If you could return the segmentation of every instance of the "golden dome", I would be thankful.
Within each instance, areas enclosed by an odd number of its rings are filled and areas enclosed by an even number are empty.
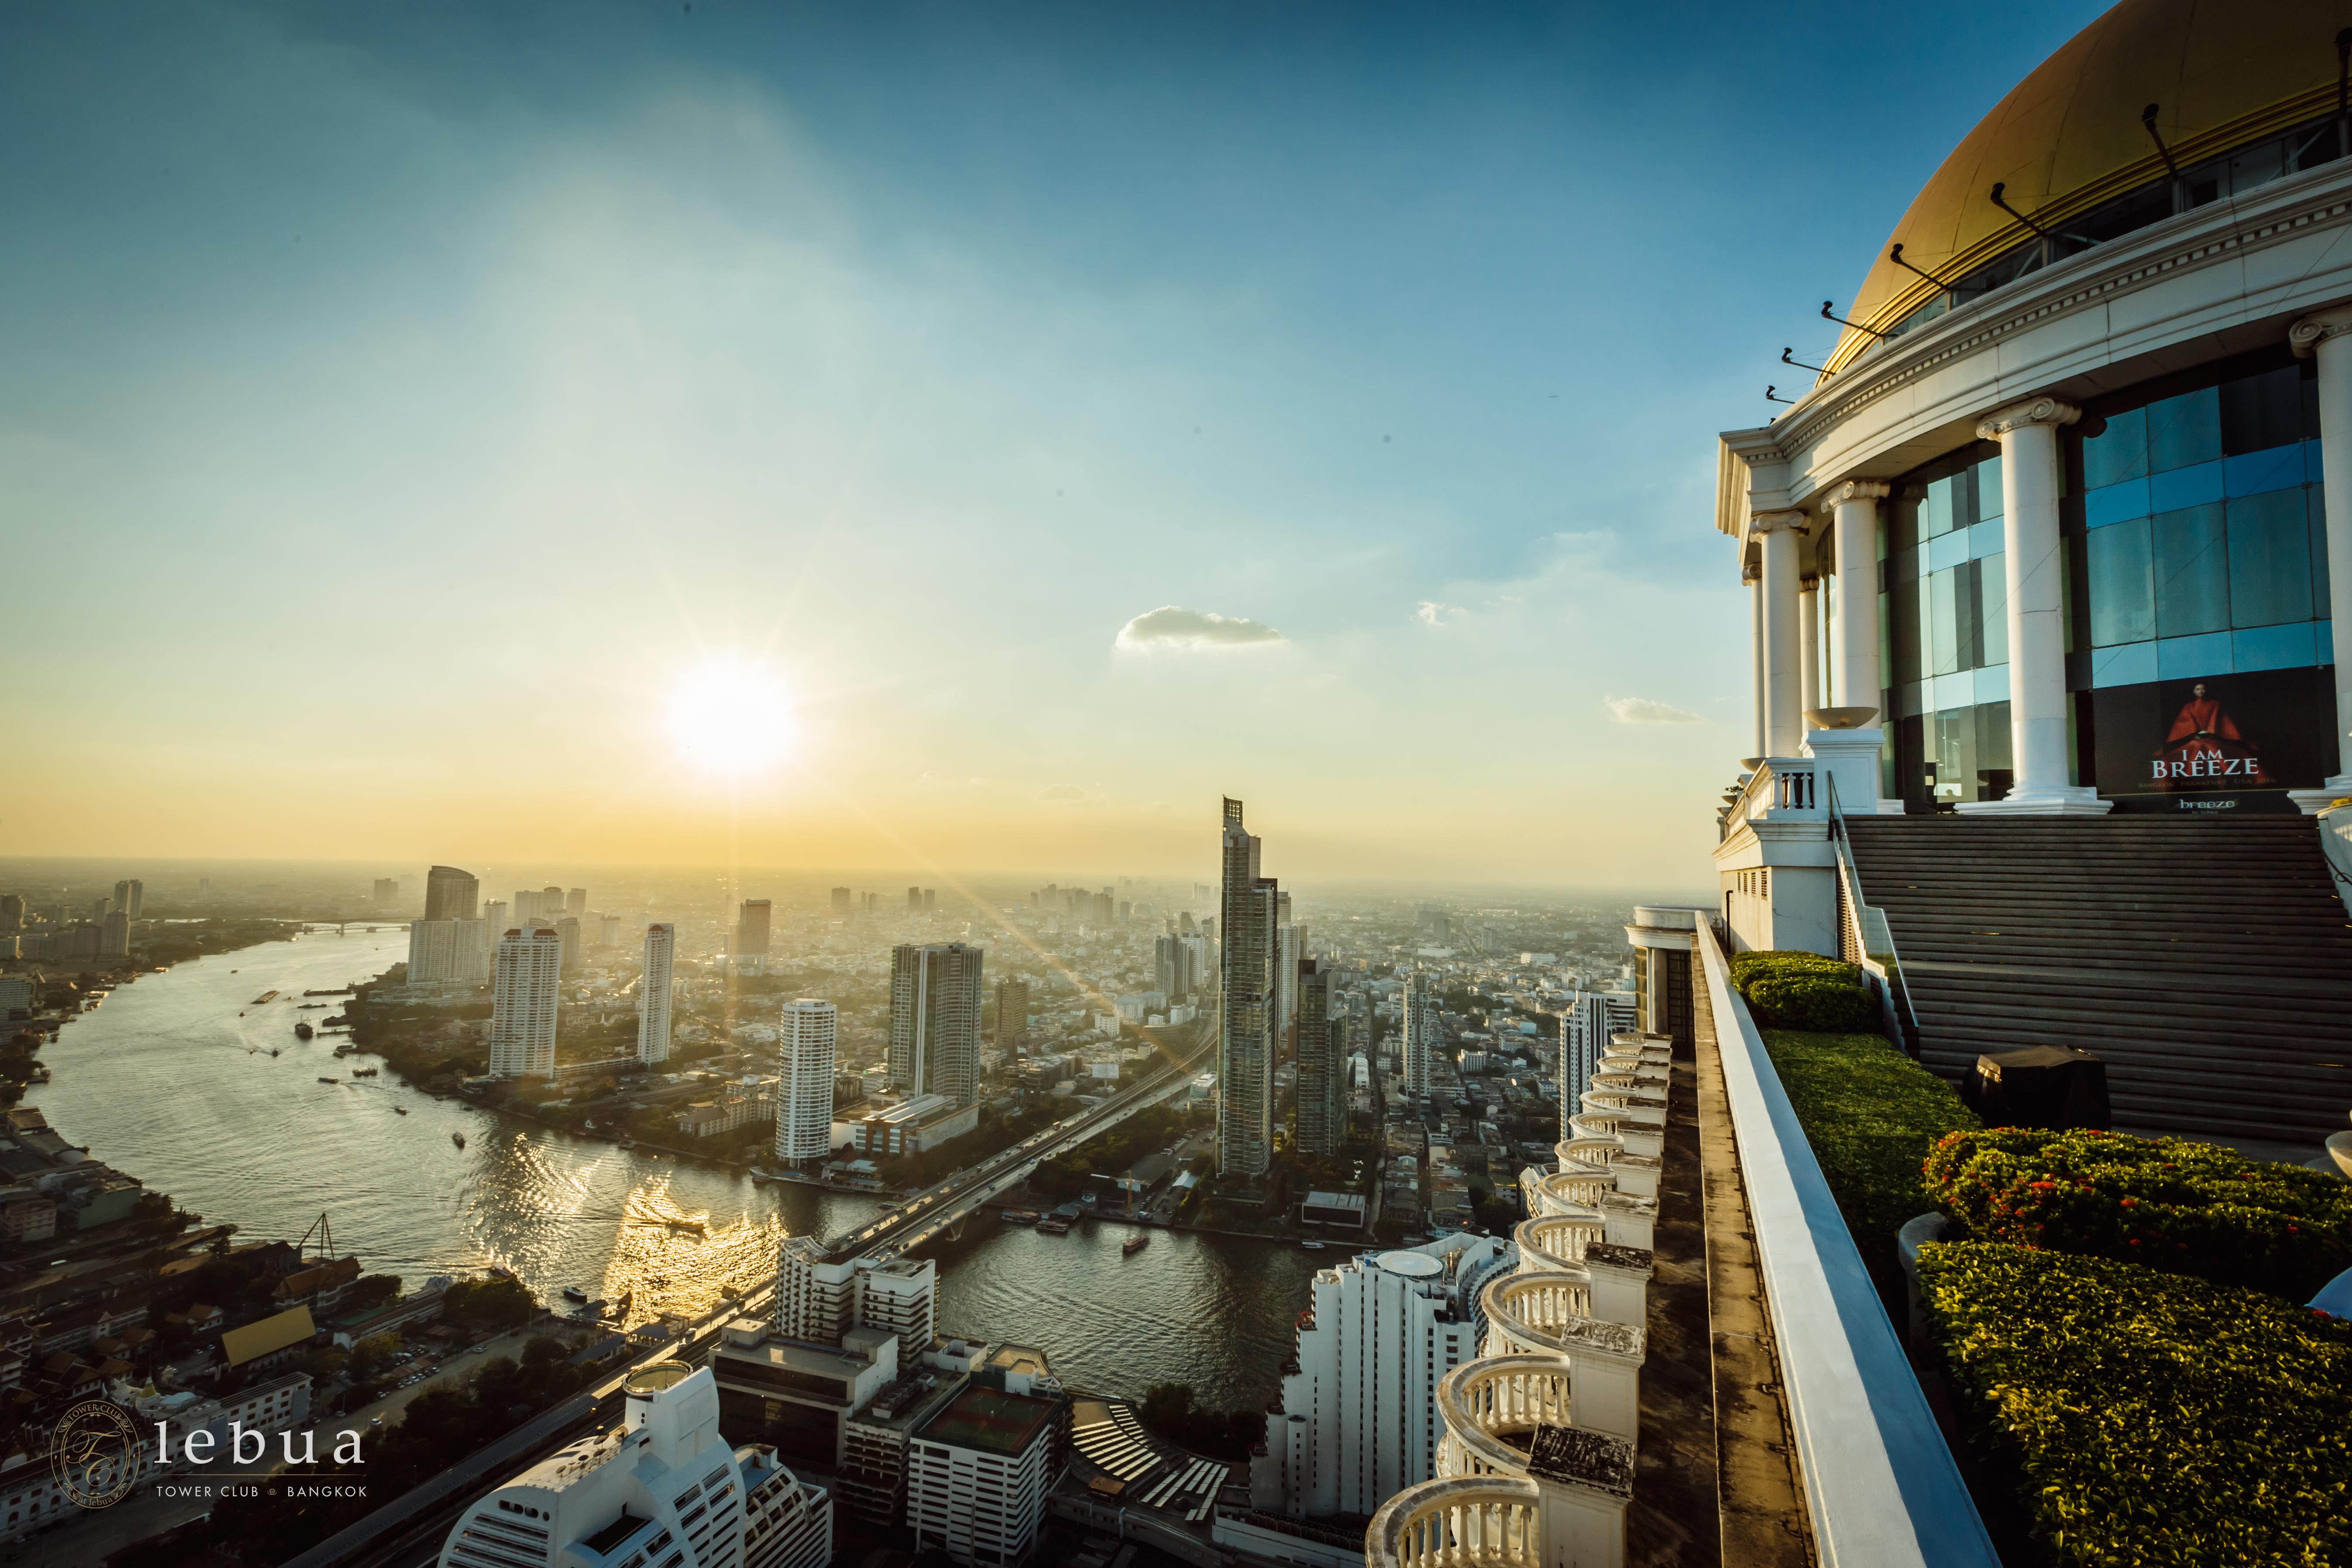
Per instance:
[[[2165,167],[2140,119],[2147,104],[2159,105],[2156,126],[2181,168],[2333,110],[2339,75],[2335,37],[2352,18],[2352,5],[2341,0],[2122,0],[2059,49],[2007,95],[1953,151],[1912,204],[1888,240],[1903,244],[1905,259],[1947,280],[1958,278],[2032,235],[1990,200],[1992,185],[2005,183],[2004,200],[2047,226],[2161,177]],[[1936,287],[1887,259],[1883,247],[1850,310],[1838,312],[1885,331],[1935,295]],[[1849,329],[1828,363],[1834,369],[1849,362],[1869,340]]]

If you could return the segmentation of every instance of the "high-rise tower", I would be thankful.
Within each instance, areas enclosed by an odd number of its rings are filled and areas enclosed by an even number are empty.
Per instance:
[[[528,931],[509,930],[500,939],[497,946],[489,1052],[489,1073],[494,1078],[510,1079],[531,1075],[553,1075],[562,954],[561,937],[553,929],[538,928]]]
[[[1296,1095],[1296,1146],[1300,1153],[1314,1156],[1335,1156],[1346,1142],[1348,1095],[1347,1016],[1337,992],[1338,970],[1328,960],[1308,958],[1298,962],[1294,972],[1298,1011],[1295,1037],[1297,1071]]]
[[[1258,875],[1262,843],[1244,829],[1243,803],[1227,797],[1223,803],[1222,858],[1223,880],[1219,919],[1223,993],[1220,1046],[1218,1150],[1220,1172],[1226,1176],[1257,1177],[1268,1171],[1272,1154],[1275,996],[1273,966],[1277,887]]]
[[[639,1026],[636,1057],[642,1063],[666,1062],[670,1053],[672,1016],[672,987],[676,944],[675,926],[667,923],[653,923],[646,928],[638,992]]]
[[[1431,975],[1416,973],[1406,977],[1402,993],[1402,1052],[1405,1093],[1416,1100],[1424,1100],[1429,1092],[1432,1062],[1441,1037],[1440,1004]]]
[[[123,912],[129,921],[141,920],[143,902],[143,882],[136,879],[121,880],[115,884],[112,905],[113,910]]]
[[[772,900],[763,899],[744,900],[740,904],[733,952],[736,956],[766,956],[770,951]]]
[[[889,1053],[891,1084],[909,1094],[944,1094],[959,1106],[973,1104],[977,1099],[983,949],[960,943],[923,945],[901,944],[893,950]]]
[[[478,918],[479,879],[457,868],[436,865],[429,869],[426,883],[424,919],[427,921],[471,921]]]
[[[1030,988],[1026,980],[1010,977],[1000,982],[996,989],[997,1004],[995,1042],[999,1049],[1010,1056],[1020,1054],[1027,1046],[1027,1023],[1030,1001]]]
[[[837,1061],[837,1011],[833,1002],[801,997],[783,1005],[780,1017],[779,1083],[774,1152],[779,1160],[796,1163],[821,1160],[830,1154],[834,1082]]]

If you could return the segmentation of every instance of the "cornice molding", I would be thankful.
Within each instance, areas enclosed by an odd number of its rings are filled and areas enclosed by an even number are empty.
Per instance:
[[[2075,423],[2083,412],[2078,406],[2044,395],[2012,404],[1983,417],[1976,426],[1979,439],[1996,440],[2021,429],[2040,426],[2056,427]]]
[[[1784,455],[1819,444],[1832,429],[1921,379],[2002,339],[2078,308],[2143,289],[2182,270],[2216,265],[2294,238],[2312,227],[2352,223],[2352,165],[2327,165],[2334,179],[2324,192],[2305,191],[2265,218],[2244,220],[2248,203],[2218,203],[2197,212],[2212,215],[2196,226],[2195,237],[2183,233],[2150,248],[2137,249],[2128,236],[2040,270],[1909,335],[1885,358],[1856,361],[1828,380],[1801,405],[1771,427],[1775,445]],[[2020,291],[2002,310],[1974,315],[2011,289]],[[2090,270],[2104,251],[2118,264],[2110,270]],[[2235,218],[2237,226],[2215,231]]]

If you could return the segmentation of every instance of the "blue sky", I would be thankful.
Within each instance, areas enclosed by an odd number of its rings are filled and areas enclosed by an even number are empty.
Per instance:
[[[5,473],[12,668],[0,717],[43,745],[0,805],[7,852],[641,858],[1178,872],[1206,865],[1219,792],[1248,798],[1276,873],[1622,885],[1702,865],[1713,798],[1746,744],[1746,613],[1711,516],[1715,431],[1760,422],[1781,346],[1825,347],[1818,301],[1848,297],[1914,191],[1976,118],[2098,7],[1689,6],[761,6],[702,1],[610,6],[21,5],[1,16],[0,473]],[[715,662],[782,683],[795,712],[785,762],[719,781],[677,754],[674,693]],[[1163,605],[1252,621],[1280,635],[1239,644],[1119,639],[1123,626]]]

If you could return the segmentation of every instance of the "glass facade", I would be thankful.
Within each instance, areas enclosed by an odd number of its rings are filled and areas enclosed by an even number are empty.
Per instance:
[[[2311,786],[2337,767],[2326,667],[2333,663],[2315,392],[2311,365],[2281,350],[2158,382],[2093,405],[2061,440],[2067,470],[2062,512],[2074,778],[2130,809],[2177,809],[2184,798]],[[1889,737],[1885,788],[1916,811],[2001,797],[2012,784],[2000,448],[1979,442],[1894,482],[1881,537]]]
[[[1980,443],[1916,471],[1894,486],[1885,510],[1881,574],[1885,628],[1882,666],[1889,674],[1888,710],[1892,715],[1885,789],[1919,810],[1969,800],[2000,798],[2011,783],[2001,463],[1997,445]]]

